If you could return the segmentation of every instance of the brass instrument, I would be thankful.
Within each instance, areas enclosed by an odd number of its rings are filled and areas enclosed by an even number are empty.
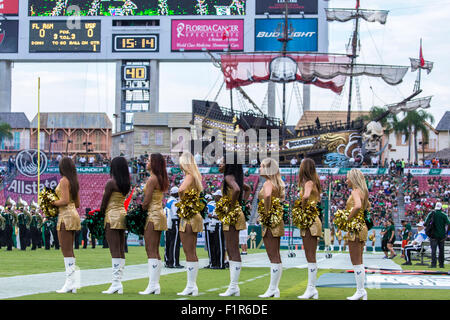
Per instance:
[[[16,207],[16,203],[9,195],[8,198],[6,200],[5,205],[6,207],[9,206],[12,208],[12,207]]]
[[[20,195],[17,202],[17,209],[23,209],[28,206],[28,204],[25,200],[24,201]]]
[[[6,220],[1,214],[2,213],[3,213],[5,208],[2,206],[0,206],[0,228],[2,230],[4,230],[6,225]]]
[[[38,202],[37,204],[33,199],[30,205],[30,207],[33,212],[37,212],[39,208]]]

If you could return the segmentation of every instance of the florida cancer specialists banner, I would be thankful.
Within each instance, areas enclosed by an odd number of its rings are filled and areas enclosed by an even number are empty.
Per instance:
[[[19,1],[20,0],[0,0],[0,14],[9,15],[18,15]]]
[[[310,18],[308,19],[289,19],[289,23],[292,27],[293,31],[288,36],[293,39],[288,42],[287,49],[288,52],[298,51],[307,52],[314,52],[318,51],[318,18]],[[278,39],[282,37],[282,31],[279,27],[285,21],[282,19],[255,19],[255,51],[276,51],[282,49],[282,44]]]
[[[299,14],[300,12],[304,12],[304,14],[318,14],[318,0],[288,0],[288,10],[290,14]],[[285,10],[285,5],[284,1],[276,0],[256,0],[256,14],[265,14],[266,12],[270,14],[282,14]]]
[[[202,51],[206,50],[213,51],[222,51],[230,46],[232,51],[244,51],[244,20],[233,20],[228,19],[224,20],[171,20],[171,26],[172,30],[171,51]]]

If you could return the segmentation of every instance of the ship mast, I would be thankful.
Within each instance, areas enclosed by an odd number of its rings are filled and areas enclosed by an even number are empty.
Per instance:
[[[351,73],[349,83],[349,96],[348,103],[347,122],[347,126],[348,130],[350,128],[351,116],[352,97],[353,85],[353,74],[354,66],[356,62],[356,59],[358,55],[357,52],[359,36],[359,18],[360,2],[361,1],[357,0],[356,9],[356,13],[355,28],[353,33],[353,37],[351,42],[352,46],[352,51],[350,56],[351,60]]]

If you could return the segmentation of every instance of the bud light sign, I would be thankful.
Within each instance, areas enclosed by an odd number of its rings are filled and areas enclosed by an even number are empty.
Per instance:
[[[298,51],[318,52],[318,18],[312,18],[310,19],[289,19],[288,26],[289,27],[288,38],[292,39],[287,43],[287,51],[291,52]],[[283,38],[284,19],[255,19],[255,51],[279,51],[282,49],[283,43],[277,39]]]

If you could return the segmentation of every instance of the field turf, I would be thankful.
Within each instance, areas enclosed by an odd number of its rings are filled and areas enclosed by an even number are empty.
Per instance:
[[[229,270],[221,270],[199,269],[197,283],[200,293],[199,297],[182,297],[175,295],[184,289],[186,282],[186,272],[175,273],[161,276],[160,283],[162,291],[160,295],[140,296],[138,292],[144,290],[149,282],[147,276],[141,279],[124,281],[124,295],[105,295],[100,292],[108,288],[109,284],[91,286],[80,288],[76,294],[64,294],[50,293],[31,295],[16,298],[12,300],[172,300],[177,299],[200,300],[259,300],[258,295],[264,293],[269,284],[270,276],[270,271],[269,267],[257,268],[243,267],[240,278],[240,285],[241,293],[240,297],[219,297],[218,294],[225,291],[229,281]],[[0,277],[6,277],[29,274],[56,272],[64,272],[64,267],[61,252],[56,250],[18,251],[6,252],[3,248],[0,252]],[[389,289],[367,289],[370,300],[450,300],[450,294],[449,290]],[[284,269],[279,287],[281,294],[280,300],[296,300],[298,295],[302,294],[307,284],[307,269],[292,268]],[[74,250],[78,266],[82,269],[108,268],[111,264],[109,250],[98,247],[94,250],[89,247],[85,249]],[[354,293],[355,288],[326,288],[318,287],[320,300],[342,300]],[[147,263],[147,258],[143,247],[130,247],[126,257],[128,265]],[[408,266],[410,270],[443,270],[441,269],[429,269],[425,266]],[[335,270],[319,269],[318,277],[325,273],[335,272],[339,273],[343,270]],[[207,252],[202,248],[198,248],[198,258],[207,258]],[[264,250],[249,250],[249,253],[264,252]],[[404,261],[397,257],[394,261],[399,264]],[[181,260],[185,260],[181,249]],[[164,251],[161,247],[161,257]]]

